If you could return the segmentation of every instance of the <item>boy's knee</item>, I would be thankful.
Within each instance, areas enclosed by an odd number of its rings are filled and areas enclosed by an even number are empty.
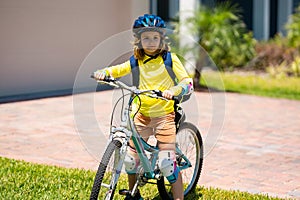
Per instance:
[[[159,159],[158,164],[163,176],[165,176],[171,184],[176,182],[178,178],[179,171],[180,171],[176,164],[176,160],[175,153],[174,151],[162,151],[160,152],[159,153]]]
[[[139,165],[139,161],[140,162],[136,152],[134,149],[129,148],[124,160],[125,170],[127,173],[128,174],[136,174],[138,165]]]

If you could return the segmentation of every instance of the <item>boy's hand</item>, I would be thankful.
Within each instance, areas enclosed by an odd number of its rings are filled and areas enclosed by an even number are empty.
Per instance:
[[[172,99],[174,95],[174,93],[170,90],[165,90],[164,92],[163,90],[162,96],[167,99],[172,100]]]
[[[106,72],[104,71],[97,71],[95,72],[94,73],[94,77],[99,80],[104,80],[104,79],[106,76]]]

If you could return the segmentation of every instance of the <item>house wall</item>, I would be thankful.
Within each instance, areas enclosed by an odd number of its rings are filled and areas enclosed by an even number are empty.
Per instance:
[[[131,0],[122,1],[116,0],[51,0],[0,0],[0,7],[0,94],[0,98],[17,95],[24,95],[34,93],[42,92],[67,90],[72,88],[76,74],[80,65],[89,52],[99,43],[114,34],[130,29],[133,21],[138,15],[149,12],[149,1]]]

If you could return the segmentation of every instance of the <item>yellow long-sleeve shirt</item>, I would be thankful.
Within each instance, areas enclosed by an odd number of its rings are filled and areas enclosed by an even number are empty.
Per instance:
[[[139,74],[140,74],[139,81],[139,89],[157,89],[163,91],[168,90],[172,90],[175,95],[179,95],[182,89],[180,86],[175,86],[173,81],[165,67],[163,58],[159,55],[157,58],[151,59],[146,55],[143,60],[138,60]],[[141,94],[141,106],[139,111],[145,116],[154,117],[159,117],[165,115],[174,111],[174,101],[167,101],[159,99],[155,99]],[[124,63],[106,68],[106,70],[112,77],[117,78],[124,76],[131,73],[131,66],[129,60]],[[186,71],[181,62],[176,55],[177,54],[172,53],[172,68],[179,82],[188,78],[190,82],[189,76]]]

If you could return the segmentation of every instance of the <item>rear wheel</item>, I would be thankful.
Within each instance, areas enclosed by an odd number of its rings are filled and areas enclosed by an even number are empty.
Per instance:
[[[113,199],[113,198],[119,177],[121,172],[121,168],[124,161],[120,161],[120,149],[122,145],[120,141],[115,140],[110,142],[104,154],[100,163],[95,177],[94,182],[90,196],[90,200],[97,200],[99,196],[102,199],[109,199],[109,200]]]
[[[181,170],[182,177],[184,190],[184,196],[187,197],[188,193],[195,189],[196,186],[199,179],[202,168],[203,162],[203,143],[202,138],[200,132],[197,127],[190,123],[184,121],[180,126],[177,132],[176,141],[180,150],[188,159],[191,163],[191,167]],[[163,179],[158,180],[157,183],[159,193],[162,199],[173,199],[171,192],[171,186],[165,178],[161,178]],[[177,154],[177,164],[180,168],[185,163],[183,159]]]

